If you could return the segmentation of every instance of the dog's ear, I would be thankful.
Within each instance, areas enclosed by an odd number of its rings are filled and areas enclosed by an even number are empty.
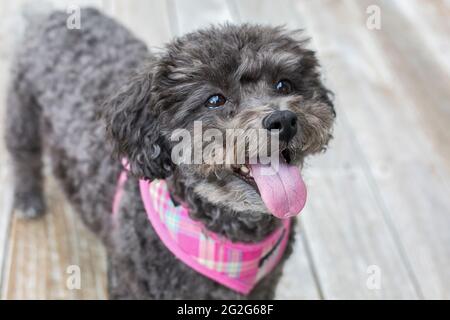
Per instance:
[[[160,122],[159,121],[160,114],[155,108],[155,98],[152,92],[153,71],[154,67],[148,65],[130,77],[124,86],[109,99],[104,103],[102,116],[106,123],[106,129],[108,138],[112,142],[115,154],[122,158],[126,158],[129,164],[131,173],[137,177],[147,179],[160,179],[165,178],[171,174],[172,166],[168,144],[165,138],[161,134]]]

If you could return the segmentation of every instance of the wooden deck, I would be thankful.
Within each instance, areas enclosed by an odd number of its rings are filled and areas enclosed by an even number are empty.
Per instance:
[[[227,21],[284,24],[291,28],[304,28],[313,39],[311,46],[318,51],[324,70],[326,82],[336,94],[337,122],[333,140],[328,152],[310,161],[304,174],[309,188],[309,201],[298,225],[298,235],[294,254],[287,264],[277,295],[281,299],[450,299],[450,2],[437,0],[361,1],[213,0],[92,1],[69,1],[95,5],[118,18],[151,46],[160,46],[172,37],[208,24]],[[2,298],[7,299],[105,299],[105,257],[103,248],[83,226],[61,195],[50,176],[47,186],[50,207],[49,214],[41,221],[22,221],[11,215],[11,179],[3,141],[0,141],[0,183],[2,187],[0,198],[0,265]],[[20,26],[16,13],[23,1],[1,1],[0,6],[0,110],[7,121],[7,108],[4,97],[7,80],[7,67],[12,55],[11,45]],[[82,282],[80,290],[67,290],[67,268],[72,264],[81,268]],[[366,8],[376,4],[381,10],[381,30],[368,30]],[[69,2],[52,0],[62,9]],[[379,274],[379,286],[373,284]]]

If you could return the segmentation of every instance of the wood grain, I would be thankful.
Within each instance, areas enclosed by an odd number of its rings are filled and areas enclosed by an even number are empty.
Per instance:
[[[425,48],[416,40],[413,25],[405,24],[401,12],[389,2],[330,2],[330,11],[321,10],[322,6],[316,2],[297,2],[297,9],[308,22],[309,30],[314,34],[317,47],[325,51],[323,62],[331,71],[334,85],[340,97],[341,117],[344,125],[351,134],[353,142],[361,150],[353,158],[361,160],[368,182],[378,205],[395,241],[419,297],[448,299],[449,287],[446,266],[450,261],[449,238],[448,230],[450,226],[448,195],[448,173],[447,166],[435,148],[439,141],[449,141],[440,128],[446,120],[445,105],[439,100],[448,96],[441,87],[449,76],[432,61],[426,59]],[[367,30],[365,22],[367,5],[377,3],[382,9],[382,29],[377,31]],[[431,126],[440,132],[442,140],[436,141],[437,135],[430,135],[427,126]],[[436,115],[424,119],[422,112],[426,109]],[[337,36],[343,41],[340,46],[332,45]],[[424,68],[419,70],[418,66],[425,61]],[[348,90],[350,83],[353,90]],[[334,59],[326,59],[332,55]]]
[[[52,192],[47,195],[49,209],[44,218],[36,220],[24,220],[13,217],[11,231],[5,276],[4,299],[106,299],[106,263],[104,249],[94,235],[89,232],[67,204],[62,195],[58,192],[59,188],[50,178],[46,189]],[[66,285],[70,275],[69,270],[70,265],[80,267],[81,283],[81,289],[71,289]]]

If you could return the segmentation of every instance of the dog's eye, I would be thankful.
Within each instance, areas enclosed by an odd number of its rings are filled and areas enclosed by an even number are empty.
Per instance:
[[[277,82],[275,86],[276,91],[282,94],[288,94],[292,92],[292,85],[290,81],[288,80],[281,80]]]
[[[211,96],[206,100],[205,105],[206,107],[210,109],[214,109],[218,108],[222,106],[226,103],[227,100],[226,99],[223,95],[219,94],[216,94]]]

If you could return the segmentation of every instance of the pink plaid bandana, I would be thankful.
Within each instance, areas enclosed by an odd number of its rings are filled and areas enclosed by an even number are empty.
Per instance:
[[[141,179],[140,184],[141,196],[150,222],[163,243],[177,258],[201,274],[221,284],[242,294],[248,294],[258,282],[276,266],[284,253],[289,236],[290,224],[290,219],[282,220],[282,226],[276,230],[264,240],[252,244],[232,242],[206,229],[203,224],[190,218],[188,211],[183,205],[175,206],[171,199],[166,182],[162,180],[146,181]],[[121,195],[123,183],[126,179],[126,173],[121,175],[115,199],[113,212],[116,212]]]

